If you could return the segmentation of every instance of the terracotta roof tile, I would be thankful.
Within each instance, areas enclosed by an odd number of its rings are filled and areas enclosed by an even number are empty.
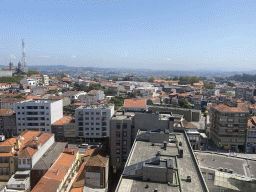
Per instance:
[[[73,118],[70,116],[64,116],[64,117],[60,119],[51,125],[64,125],[65,123],[69,123]]]
[[[125,99],[124,102],[124,107],[127,108],[132,108],[130,107],[135,108],[146,108],[146,100],[144,99]]]

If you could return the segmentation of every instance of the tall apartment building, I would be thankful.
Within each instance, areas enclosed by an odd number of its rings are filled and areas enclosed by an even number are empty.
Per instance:
[[[76,132],[76,136],[87,140],[88,141],[93,141],[95,142],[100,141],[101,138],[109,137],[110,135],[110,120],[114,113],[114,105],[102,104],[98,104],[100,105],[94,105],[88,106],[90,105],[82,106],[78,107],[75,111]]]
[[[211,125],[210,132],[210,136],[218,147],[227,149],[238,150],[238,149],[242,151],[245,149],[246,132],[248,120],[249,111],[245,105],[246,104],[240,103],[236,103],[230,104],[232,103],[228,104],[220,104],[211,106],[210,111]]]
[[[42,81],[43,85],[47,85],[45,86],[49,85],[49,77],[47,75],[43,75],[42,77]]]
[[[17,133],[19,134],[26,130],[34,130],[44,132],[51,133],[51,125],[63,117],[63,113],[62,100],[48,100],[50,99],[43,100],[35,99],[33,100],[27,100],[16,104],[16,115]]]
[[[126,112],[122,111],[124,112],[116,112],[115,114],[110,121],[110,138],[111,158],[111,166],[114,166],[114,170],[116,168],[124,167],[126,160],[128,157],[132,144],[132,133],[134,129],[134,117],[135,113],[133,112]]]

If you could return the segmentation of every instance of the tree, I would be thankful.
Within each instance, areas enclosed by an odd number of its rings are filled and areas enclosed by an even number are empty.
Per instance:
[[[119,80],[118,77],[113,77],[112,81],[118,81]]]
[[[215,86],[206,82],[204,82],[204,89],[214,89],[215,87]]]
[[[227,92],[227,95],[233,97],[235,95],[231,92]]]
[[[13,98],[23,98],[22,95],[18,95]]]
[[[141,78],[140,77],[138,81],[140,82],[144,82],[145,80]]]
[[[38,71],[28,70],[27,72],[27,76],[30,77],[31,75],[40,74]]]
[[[174,76],[173,80],[176,80],[174,81],[179,80],[177,76]]]
[[[153,83],[154,79],[155,81],[154,77],[152,77],[148,79],[148,83],[149,82]]]

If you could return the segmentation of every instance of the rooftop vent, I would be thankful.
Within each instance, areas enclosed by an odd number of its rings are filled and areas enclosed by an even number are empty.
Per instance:
[[[182,146],[182,142],[180,140],[179,145],[180,146]]]
[[[160,150],[159,150],[156,155],[159,156],[160,156]]]
[[[34,140],[39,140],[39,137],[35,137]]]
[[[231,169],[230,168],[228,172],[232,174],[233,174],[233,170]]]
[[[187,177],[186,181],[189,182],[191,182],[191,176],[187,176]]]
[[[152,143],[151,146],[154,146],[156,144]]]
[[[224,172],[228,172],[228,169],[226,168],[225,167]]]
[[[221,167],[220,166],[219,171],[223,171],[223,168]]]
[[[146,184],[145,188],[149,188],[149,186],[150,185]]]
[[[155,187],[154,192],[158,192],[158,189],[156,188]]]

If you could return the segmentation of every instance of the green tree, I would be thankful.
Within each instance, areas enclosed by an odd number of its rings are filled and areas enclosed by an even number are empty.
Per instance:
[[[38,71],[28,70],[27,73],[26,73],[29,78],[31,75],[40,74]]]
[[[227,95],[233,97],[235,95],[231,92],[227,92]]]
[[[176,80],[174,81],[179,80],[177,76],[174,76],[173,80]]]
[[[13,98],[23,98],[22,95],[18,95]]]
[[[113,77],[112,81],[118,81],[119,80],[118,77]]]
[[[141,78],[140,77],[138,81],[141,82],[145,82],[145,80]]]
[[[150,77],[148,80],[148,82],[154,83],[152,82],[155,80],[154,77]]]
[[[206,82],[204,82],[204,89],[214,89],[215,87],[215,86]]]

